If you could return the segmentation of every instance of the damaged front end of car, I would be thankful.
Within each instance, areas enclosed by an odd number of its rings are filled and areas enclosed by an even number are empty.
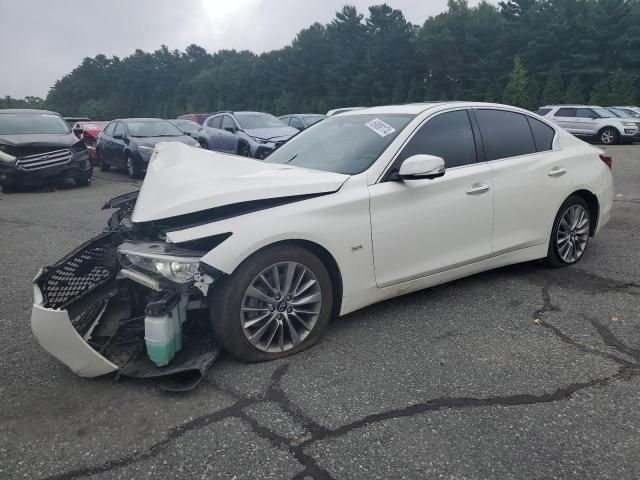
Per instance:
[[[94,377],[114,372],[124,376],[142,378],[165,377],[165,387],[174,390],[190,389],[197,385],[219,353],[219,346],[211,335],[206,313],[206,298],[209,286],[214,282],[217,272],[198,261],[205,252],[164,242],[164,226],[151,222],[137,225],[130,220],[137,196],[136,192],[109,200],[104,208],[119,208],[111,217],[103,233],[80,246],[53,265],[41,269],[34,280],[34,302],[31,321],[33,332],[43,348],[68,366],[77,374],[84,377]],[[208,239],[208,249],[215,242],[225,239]]]

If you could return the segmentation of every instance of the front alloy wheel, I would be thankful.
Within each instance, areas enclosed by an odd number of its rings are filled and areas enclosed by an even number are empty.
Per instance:
[[[218,278],[214,283],[209,301],[209,311],[214,335],[226,351],[241,360],[249,362],[272,360],[302,351],[317,342],[326,330],[334,307],[332,278],[324,263],[315,254],[299,245],[291,244],[277,244],[256,252],[239,265],[231,275]]]
[[[318,280],[313,272],[303,265],[295,262],[281,262],[268,267],[257,275],[245,291],[241,309],[241,321],[245,338],[257,349],[264,352],[284,352],[293,348],[304,340],[316,325],[322,305],[322,294]]]
[[[600,140],[602,144],[607,145],[612,145],[616,143],[617,143],[617,134],[614,130],[610,128],[606,128],[601,132],[600,136]]]

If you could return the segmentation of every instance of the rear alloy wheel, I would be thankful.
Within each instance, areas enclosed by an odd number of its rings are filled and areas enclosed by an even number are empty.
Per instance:
[[[333,290],[329,273],[319,259],[306,249],[292,245],[266,249],[255,254],[241,264],[231,277],[217,281],[210,305],[210,311],[214,333],[227,351],[239,359],[251,362],[277,359],[300,351],[314,344],[326,330],[330,319],[333,302]]]
[[[585,201],[580,197],[576,196],[572,196],[565,201],[559,211],[555,221],[551,236],[547,260],[552,266],[565,266],[574,264],[581,259],[587,247],[589,239],[591,223],[591,219],[589,209]]]
[[[618,143],[618,132],[614,129],[609,127],[602,130],[599,135],[599,139],[602,144],[607,145],[613,145]]]

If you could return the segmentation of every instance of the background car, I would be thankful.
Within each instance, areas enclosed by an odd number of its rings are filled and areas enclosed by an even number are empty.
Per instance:
[[[0,185],[5,193],[17,186],[40,184],[72,177],[79,186],[86,186],[91,183],[92,167],[88,151],[84,143],[73,134],[69,126],[59,114],[44,110],[18,109],[0,109]]]
[[[75,135],[84,142],[91,158],[93,165],[97,165],[98,161],[96,151],[96,145],[99,134],[108,123],[105,121],[80,121],[73,125],[72,130]]]
[[[333,116],[341,113],[362,109],[366,108],[364,107],[342,107],[344,108],[340,108],[329,110],[326,114],[327,117]]]
[[[285,124],[297,129],[297,130],[301,131],[323,119],[326,118],[326,115],[318,114],[289,114],[278,118]]]
[[[625,109],[621,109],[614,107],[603,107],[607,110],[615,115],[616,117],[621,118],[629,118],[634,119],[638,117],[639,116],[633,113],[636,113]]]
[[[576,136],[596,141],[607,145],[640,140],[640,122],[630,119],[620,118],[610,111],[600,106],[578,105],[557,105],[541,107],[537,113],[554,122]]]
[[[224,111],[215,114],[206,120],[198,136],[198,140],[202,148],[261,159],[265,158],[273,151],[293,136],[298,133],[297,129],[286,125],[269,113],[244,111],[240,112]]]
[[[178,119],[183,120],[190,120],[200,125],[202,125],[207,118],[213,114],[214,113],[207,113],[204,112],[200,113],[193,113],[185,114],[181,116],[178,117]]]
[[[626,112],[631,114],[632,116],[636,117],[640,117],[640,107],[628,106],[615,106],[611,108],[615,108]]]
[[[199,130],[201,129],[201,125],[191,120],[183,119],[169,119],[168,122],[172,124],[178,128],[184,133],[192,137],[193,138],[197,139]]]
[[[162,119],[150,118],[132,118],[128,119],[118,119],[109,123],[99,135],[96,149],[101,171],[108,171],[112,166],[126,168],[128,175],[132,178],[141,178],[146,170],[148,163],[157,143],[165,141],[176,141],[192,146],[199,146],[197,142],[170,123]]]

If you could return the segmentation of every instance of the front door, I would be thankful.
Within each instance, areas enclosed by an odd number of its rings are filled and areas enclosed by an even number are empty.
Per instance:
[[[478,162],[475,139],[467,111],[463,109],[443,113],[431,118],[416,131],[394,163],[394,169],[405,159],[417,154],[432,154],[443,158],[447,169],[444,176],[430,180],[384,181],[370,186],[370,206],[375,273],[378,286],[383,287],[437,273],[487,258],[492,254],[493,195],[491,170],[485,162]]]

